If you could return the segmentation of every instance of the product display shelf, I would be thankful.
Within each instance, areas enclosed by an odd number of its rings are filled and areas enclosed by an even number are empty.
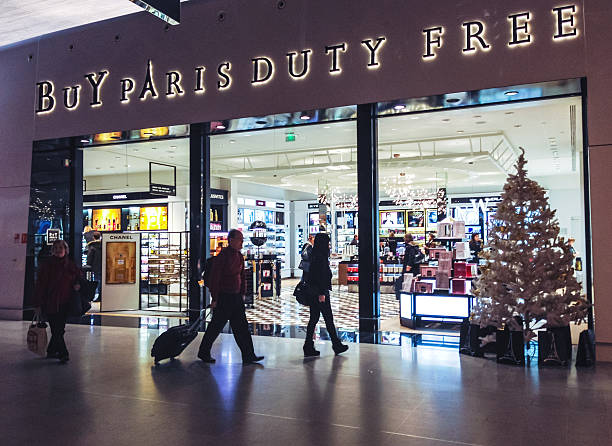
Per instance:
[[[164,306],[177,307],[178,311],[183,311],[187,305],[188,272],[189,268],[188,241],[188,233],[156,232],[142,232],[141,237],[141,305],[146,308],[154,306]]]
[[[434,249],[430,260],[420,265],[420,275],[415,278],[410,291],[402,291],[400,295],[400,321],[401,325],[413,328],[417,327],[424,321],[439,321],[460,323],[464,318],[469,316],[475,299],[471,291],[472,287],[472,281],[477,278],[478,270],[477,264],[471,263],[464,259],[454,259],[452,242],[462,241],[462,238],[440,238],[435,240],[446,242],[447,248],[438,248]],[[444,261],[448,269],[439,270],[441,261]]]

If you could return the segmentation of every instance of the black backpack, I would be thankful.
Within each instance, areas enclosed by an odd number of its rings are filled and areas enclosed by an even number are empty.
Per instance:
[[[216,257],[212,256],[208,258],[207,258],[203,266],[202,277],[204,284],[204,286],[210,289],[209,282],[210,284],[212,270],[213,268],[215,258]]]

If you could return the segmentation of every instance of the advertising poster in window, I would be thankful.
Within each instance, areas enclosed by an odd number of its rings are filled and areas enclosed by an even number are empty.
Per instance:
[[[106,284],[132,284],[136,282],[136,242],[107,242],[106,247]]]
[[[121,209],[117,208],[111,209],[94,209],[92,212],[92,223],[91,225],[93,230],[106,232],[109,231],[121,231]]]
[[[140,230],[168,230],[168,208],[165,206],[160,206],[158,207],[144,207],[140,208]]]
[[[424,228],[425,224],[425,215],[424,217],[425,212],[423,211],[408,211],[408,227],[411,228]]]

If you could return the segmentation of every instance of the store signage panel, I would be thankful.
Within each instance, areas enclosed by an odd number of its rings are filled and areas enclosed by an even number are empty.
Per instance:
[[[318,210],[319,208],[319,204],[308,204],[308,209],[314,209]]]
[[[159,184],[151,183],[149,192],[152,194],[156,195],[171,196],[176,196],[176,187],[171,185]]]
[[[83,195],[83,202],[87,203],[94,202],[124,201],[139,201],[153,199],[160,199],[159,194],[152,194],[149,192],[131,192],[133,193],[113,194],[95,194]]]
[[[109,67],[103,62],[87,71],[73,73],[71,79],[59,80],[42,76],[33,86],[36,95],[35,114],[42,117],[60,109],[72,111],[82,108],[95,109],[111,103],[117,104],[144,103],[161,100],[171,101],[178,97],[200,97],[214,95],[215,99],[227,102],[226,92],[232,90],[238,82],[243,85],[237,94],[246,88],[255,89],[267,84],[276,83],[281,76],[289,80],[302,82],[311,76],[321,79],[321,74],[331,81],[340,74],[356,75],[360,65],[363,74],[384,68],[386,63],[394,64],[395,70],[397,62],[387,62],[383,55],[388,52],[410,54],[418,58],[412,62],[431,65],[438,59],[453,52],[460,57],[469,57],[480,52],[484,55],[498,48],[509,50],[528,51],[535,41],[550,40],[555,46],[583,35],[580,3],[570,3],[559,6],[551,2],[549,6],[539,5],[530,9],[500,11],[493,17],[482,17],[459,21],[424,19],[410,30],[410,45],[414,41],[415,48],[407,47],[407,40],[398,38],[392,31],[381,36],[379,31],[354,27],[361,35],[347,35],[335,41],[310,42],[302,48],[286,48],[280,54],[278,47],[272,52],[263,47],[239,58],[229,56],[227,60],[198,60],[202,56],[189,53],[179,69],[166,66],[161,57],[148,53],[139,70],[126,72],[120,67]],[[327,63],[315,64],[314,59],[323,61]],[[195,7],[190,10],[195,13],[200,9]],[[313,70],[322,70],[313,76]]]
[[[277,202],[276,204],[276,208],[279,209],[283,209],[285,208],[285,204],[283,203],[281,203]]]
[[[262,200],[256,200],[256,206],[264,207],[266,206],[266,202]]]
[[[214,204],[226,204],[228,201],[228,191],[217,189],[211,189],[210,195],[210,199],[217,202]]]
[[[60,239],[60,230],[58,229],[53,229],[49,228],[46,233],[47,237],[47,245],[51,245],[56,241]]]

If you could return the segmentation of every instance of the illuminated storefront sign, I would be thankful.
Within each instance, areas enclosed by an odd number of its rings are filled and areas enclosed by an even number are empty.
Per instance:
[[[125,77],[118,80],[118,94],[114,97],[104,97],[103,87],[110,71],[106,69],[82,75],[86,82],[65,86],[56,86],[52,80],[43,80],[36,83],[37,100],[35,113],[39,115],[49,114],[59,107],[69,110],[76,110],[86,104],[90,107],[101,107],[106,100],[127,104],[136,97],[139,101],[153,101],[163,97],[169,99],[189,94],[204,95],[208,90],[207,79],[209,70],[205,65],[194,66],[195,78],[189,86],[180,70],[172,70],[155,74],[153,60],[149,60],[141,78]],[[271,83],[284,71],[289,78],[298,81],[306,79],[312,71],[310,59],[315,52],[319,52],[328,58],[328,64],[324,68],[331,77],[343,72],[343,58],[350,51],[363,52],[363,67],[370,70],[379,69],[383,64],[384,48],[399,42],[389,40],[385,35],[360,40],[359,50],[343,41],[331,43],[320,48],[293,49],[285,53],[282,60],[271,55],[257,55],[251,58],[252,72],[248,80],[254,88]],[[447,36],[458,33],[463,36],[463,46],[459,49],[464,56],[490,52],[496,45],[487,34],[487,22],[475,18],[461,23],[459,27],[450,29],[438,23],[431,23],[420,30],[423,46],[421,56],[422,61],[432,63],[441,55],[453,50],[444,46]],[[523,48],[532,44],[536,37],[536,19],[531,11],[518,11],[507,15],[507,36],[505,45],[510,48]],[[538,17],[537,21],[552,20],[552,34],[547,37],[560,42],[569,39],[577,38],[580,34],[578,24],[578,8],[575,4],[551,8],[551,17]],[[216,74],[212,88],[221,91],[230,90],[234,82],[231,61],[224,61],[215,65],[211,71]]]

